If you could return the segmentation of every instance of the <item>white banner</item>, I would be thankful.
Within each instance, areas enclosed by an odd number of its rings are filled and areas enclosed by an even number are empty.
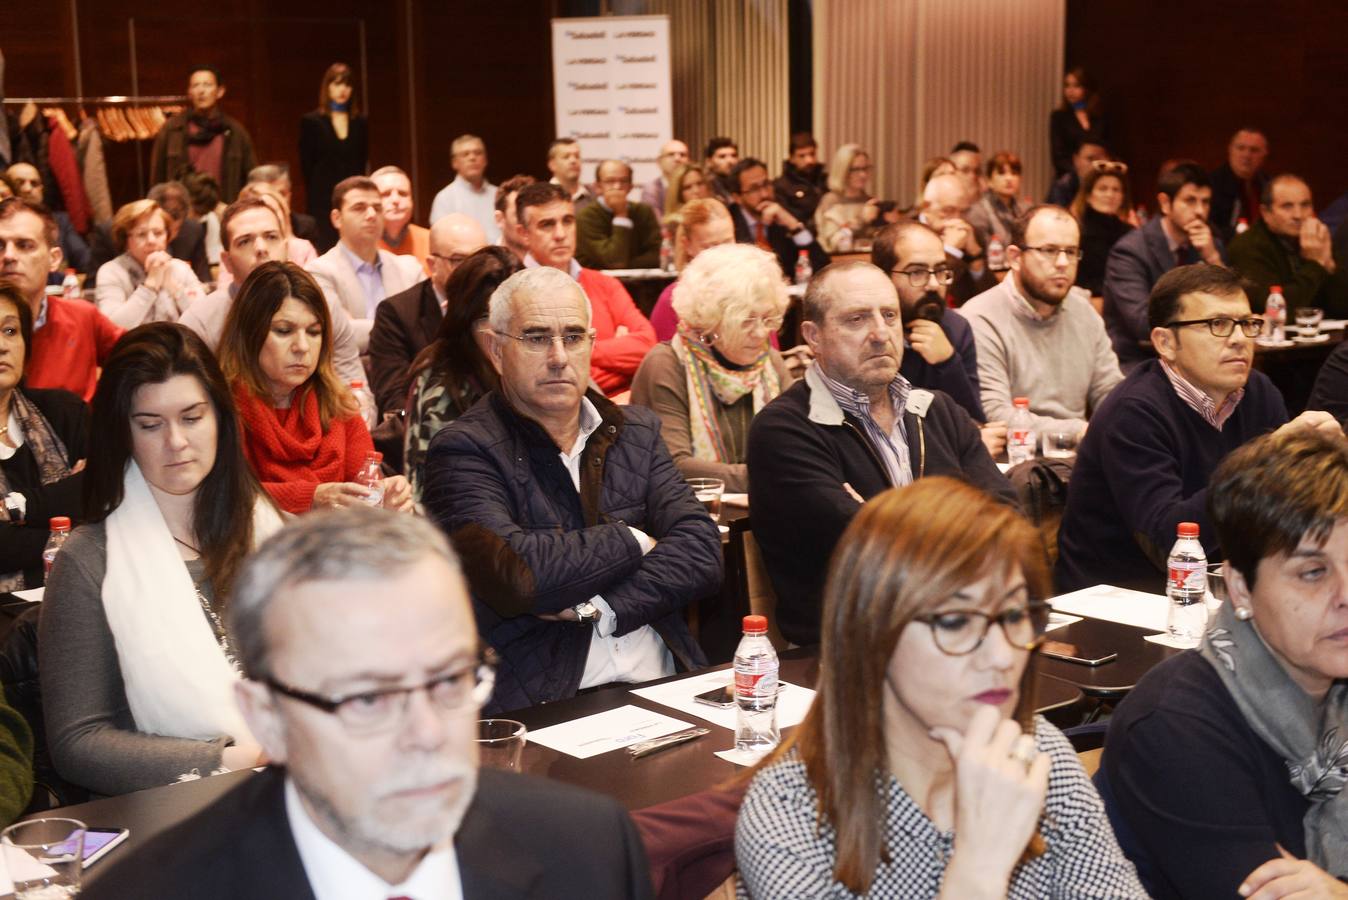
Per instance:
[[[582,184],[593,183],[596,164],[606,159],[621,159],[633,166],[635,187],[658,176],[657,158],[661,146],[673,136],[668,16],[649,16],[552,19],[556,136],[577,139],[582,153]]]

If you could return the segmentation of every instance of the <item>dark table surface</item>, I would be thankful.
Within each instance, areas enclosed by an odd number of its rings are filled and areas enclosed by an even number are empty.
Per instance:
[[[1118,652],[1117,660],[1097,666],[1091,666],[1040,656],[1039,671],[1042,676],[1063,681],[1078,688],[1089,697],[1104,699],[1118,699],[1127,693],[1147,671],[1164,660],[1182,651],[1144,640],[1145,636],[1157,632],[1098,619],[1084,618],[1079,621],[1050,632],[1049,639],[1078,645],[1085,649]]]

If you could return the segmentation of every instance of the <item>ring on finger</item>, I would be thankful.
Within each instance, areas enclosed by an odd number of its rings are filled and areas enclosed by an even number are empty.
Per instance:
[[[1033,735],[1023,734],[1018,737],[1013,745],[1010,757],[1023,764],[1027,772],[1033,764],[1038,755],[1038,752]]]

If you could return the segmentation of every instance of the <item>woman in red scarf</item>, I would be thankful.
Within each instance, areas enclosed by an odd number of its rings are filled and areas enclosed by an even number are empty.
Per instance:
[[[330,312],[321,290],[306,271],[293,263],[271,262],[259,266],[243,283],[227,317],[219,349],[222,367],[232,386],[244,430],[246,456],[267,491],[282,509],[297,515],[311,508],[347,506],[364,502],[378,504],[377,493],[354,481],[374,445],[353,395],[338,378],[332,365]],[[413,509],[410,488],[404,476],[382,479],[383,507],[403,511]]]

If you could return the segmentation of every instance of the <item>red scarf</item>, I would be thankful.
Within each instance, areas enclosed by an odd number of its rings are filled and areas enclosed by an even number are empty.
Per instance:
[[[374,447],[368,433],[357,415],[332,419],[326,434],[322,429],[317,398],[313,390],[306,391],[302,400],[288,408],[280,409],[259,398],[242,383],[235,383],[234,395],[243,427],[245,453],[258,478],[286,511],[299,514],[310,506],[314,486],[324,483],[352,481],[364,459],[364,453]],[[291,496],[292,492],[276,487],[277,482],[285,487],[307,485],[307,499]]]

